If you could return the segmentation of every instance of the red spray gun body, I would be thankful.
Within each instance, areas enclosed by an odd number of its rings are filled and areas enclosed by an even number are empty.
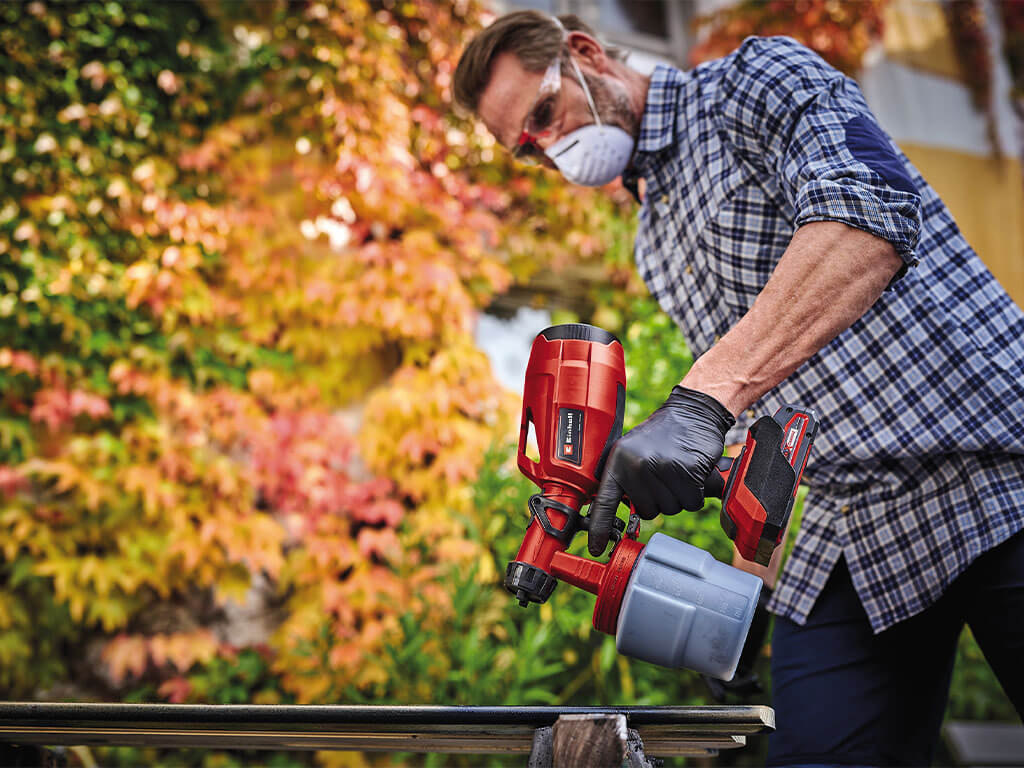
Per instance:
[[[534,341],[526,375],[518,456],[518,468],[542,490],[530,499],[531,521],[515,561],[509,564],[505,583],[524,606],[531,602],[545,602],[556,584],[556,577],[598,594],[609,566],[564,552],[584,523],[578,511],[593,499],[604,460],[615,440],[621,435],[625,403],[625,367],[622,346],[610,332],[577,323],[546,328]],[[540,461],[534,462],[526,455],[529,424],[534,424]],[[595,627],[613,633],[615,612],[601,621],[595,612]],[[636,553],[620,564],[627,579]]]
[[[620,519],[612,539],[618,539],[607,564],[565,552],[577,532],[586,528],[587,520],[578,511],[593,500],[608,451],[622,433],[626,380],[623,347],[611,333],[589,325],[571,324],[546,328],[534,340],[525,380],[518,458],[519,469],[542,490],[530,500],[531,520],[515,560],[508,565],[504,586],[525,606],[530,602],[545,603],[559,579],[596,594],[594,628],[615,635],[620,611],[634,568],[644,548],[636,539],[636,516],[625,527]],[[744,557],[765,563],[783,535],[817,423],[813,412],[784,407],[773,419],[765,416],[752,427],[745,447],[738,460],[723,459],[709,478],[706,494],[724,496],[722,518],[727,534],[735,540]],[[527,437],[531,423],[536,433],[539,461],[527,457]]]

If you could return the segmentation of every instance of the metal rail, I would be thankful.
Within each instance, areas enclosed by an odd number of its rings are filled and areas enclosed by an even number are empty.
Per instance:
[[[764,706],[716,707],[508,707],[227,705],[114,704],[10,702],[0,704],[0,742],[23,745],[85,745],[213,748],[217,749],[332,750],[459,753],[530,753],[536,729],[554,725],[561,715],[622,714],[641,737],[646,754],[653,756],[693,756],[744,746],[746,736],[774,730],[774,711]]]

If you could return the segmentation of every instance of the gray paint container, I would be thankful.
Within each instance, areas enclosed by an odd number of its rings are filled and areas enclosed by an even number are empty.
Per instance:
[[[616,646],[620,653],[669,668],[687,668],[723,680],[730,680],[734,675],[753,616],[762,584],[760,578],[717,561],[708,552],[660,533],[652,536],[638,558],[625,591],[617,625]]]

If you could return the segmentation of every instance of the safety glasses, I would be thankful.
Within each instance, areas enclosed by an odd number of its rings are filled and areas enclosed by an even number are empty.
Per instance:
[[[545,152],[537,142],[548,134],[557,113],[557,105],[562,83],[561,66],[561,56],[557,56],[546,70],[538,90],[538,95],[527,115],[516,145],[512,150],[513,157],[526,164],[541,164],[547,159]],[[576,75],[597,125],[601,125],[601,121],[589,88],[578,65],[570,54],[569,61]]]
[[[521,162],[529,164],[537,164],[544,161],[545,155],[537,141],[548,133],[555,116],[558,97],[561,90],[561,57],[557,55],[545,72],[538,90],[538,94],[526,117],[516,145],[512,150],[512,155]]]

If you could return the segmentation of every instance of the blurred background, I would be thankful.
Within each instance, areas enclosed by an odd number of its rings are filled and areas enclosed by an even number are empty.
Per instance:
[[[514,468],[519,396],[530,341],[552,322],[583,321],[609,328],[624,341],[629,379],[627,429],[658,406],[692,361],[680,334],[649,297],[631,265],[635,204],[620,187],[583,190],[542,169],[514,167],[482,127],[452,107],[451,78],[463,43],[501,12],[526,7],[579,14],[645,72],[661,61],[685,68],[727,53],[749,34],[791,34],[858,79],[880,121],[949,205],[970,242],[1019,304],[1024,302],[1024,2],[899,0],[647,1],[608,0],[301,2],[33,2],[0,5],[0,526],[0,698],[21,700],[325,704],[712,704],[702,679],[617,656],[613,639],[591,630],[592,597],[564,587],[545,606],[520,609],[499,582],[522,537],[532,487]],[[72,765],[450,765],[453,757],[75,749]],[[948,711],[953,719],[1018,722],[968,632],[962,637]],[[731,550],[712,507],[651,525],[730,560]],[[753,738],[748,749],[714,759],[714,764],[759,764],[764,744]],[[518,764],[481,757],[472,764]]]

